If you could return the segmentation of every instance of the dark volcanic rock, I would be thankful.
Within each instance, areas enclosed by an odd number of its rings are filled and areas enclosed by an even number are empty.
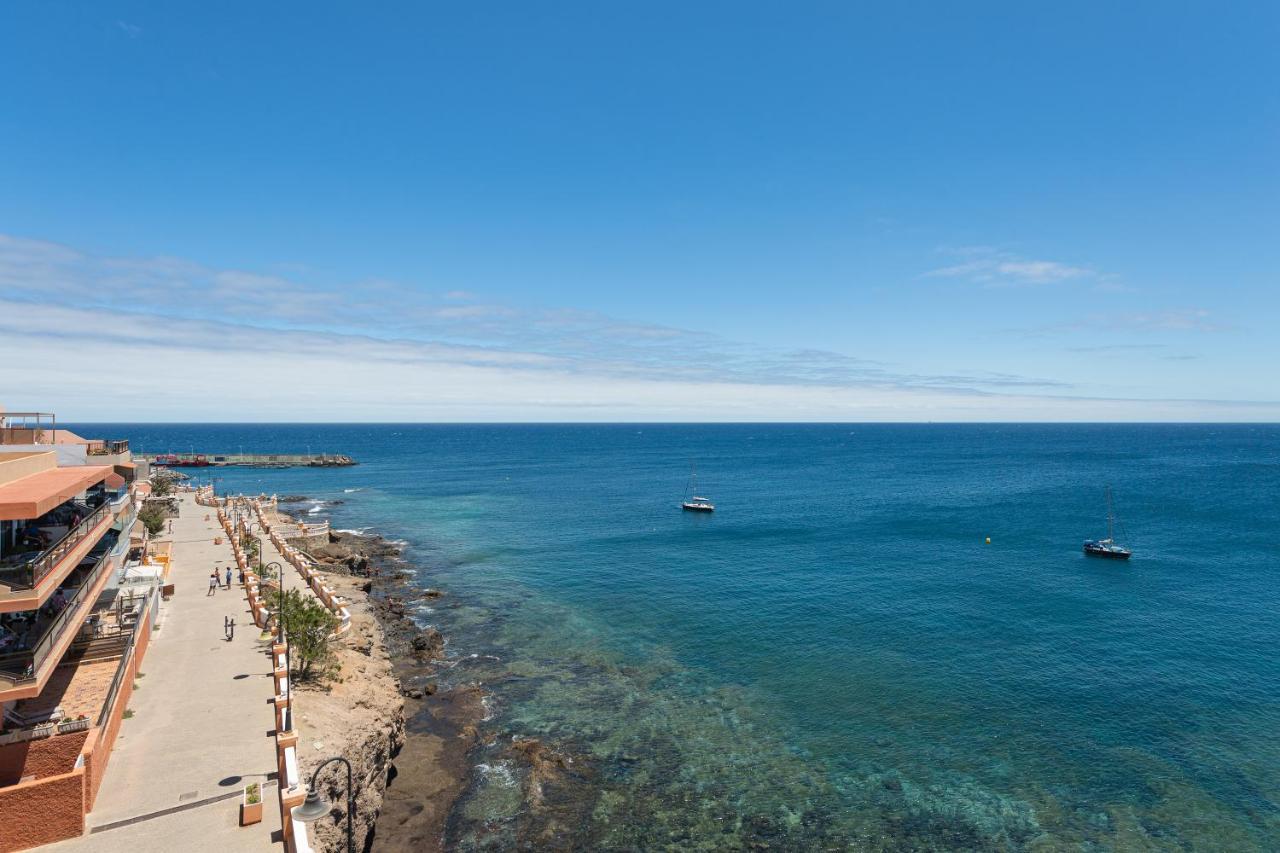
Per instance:
[[[511,756],[529,768],[524,783],[524,795],[527,811],[522,817],[517,828],[517,849],[554,849],[556,840],[569,838],[576,829],[586,825],[595,806],[599,793],[594,771],[584,756],[573,756],[550,747],[537,738],[515,738],[510,747]]]
[[[277,503],[299,503],[306,502],[311,499],[304,495],[287,495],[277,498]]]
[[[412,640],[411,645],[415,656],[421,660],[443,657],[444,638],[440,631],[434,628],[424,628]]]
[[[374,558],[370,600],[385,635],[405,700],[408,717],[405,742],[395,761],[377,827],[376,850],[380,853],[418,853],[445,849],[446,825],[454,804],[466,788],[471,773],[468,755],[479,739],[479,729],[485,713],[483,688],[473,685],[441,689],[434,679],[438,662],[431,653],[443,654],[444,638],[436,631],[422,631],[414,622],[406,603],[422,598],[422,591],[401,565],[386,565]]]

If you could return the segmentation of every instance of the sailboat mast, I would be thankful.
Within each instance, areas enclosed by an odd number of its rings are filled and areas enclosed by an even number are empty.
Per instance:
[[[1113,525],[1114,527],[1114,516],[1112,504],[1111,490],[1108,485],[1106,489],[1107,515],[1108,527],[1108,540],[1113,542],[1114,538]]]

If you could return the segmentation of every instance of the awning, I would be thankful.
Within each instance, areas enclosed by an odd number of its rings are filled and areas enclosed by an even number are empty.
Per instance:
[[[0,520],[35,519],[100,482],[113,473],[112,466],[75,466],[45,470],[0,486]]]

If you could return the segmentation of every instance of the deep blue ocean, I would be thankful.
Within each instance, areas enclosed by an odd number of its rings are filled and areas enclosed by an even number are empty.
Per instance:
[[[1248,425],[82,425],[84,435],[131,439],[134,452],[344,452],[362,463],[348,469],[218,470],[219,489],[305,494],[317,500],[298,511],[406,541],[423,583],[448,593],[418,615],[447,634],[454,682],[480,681],[491,690],[493,745],[480,749],[470,787],[449,827],[451,845],[501,847],[524,817],[519,770],[502,749],[512,735],[534,735],[581,758],[592,799],[579,825],[561,828],[581,846],[602,849],[774,849],[1278,850],[1280,842],[1280,427]],[[1133,559],[1127,563],[1084,557],[1080,542],[1105,535],[1108,483]],[[680,512],[691,460],[697,460],[700,491],[718,504],[714,516]]]

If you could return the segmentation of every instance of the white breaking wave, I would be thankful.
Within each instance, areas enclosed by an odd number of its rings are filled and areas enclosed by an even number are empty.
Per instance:
[[[517,781],[512,762],[501,761],[492,764],[484,763],[478,764],[477,768],[483,775],[487,781],[504,786],[513,787],[517,784]]]

